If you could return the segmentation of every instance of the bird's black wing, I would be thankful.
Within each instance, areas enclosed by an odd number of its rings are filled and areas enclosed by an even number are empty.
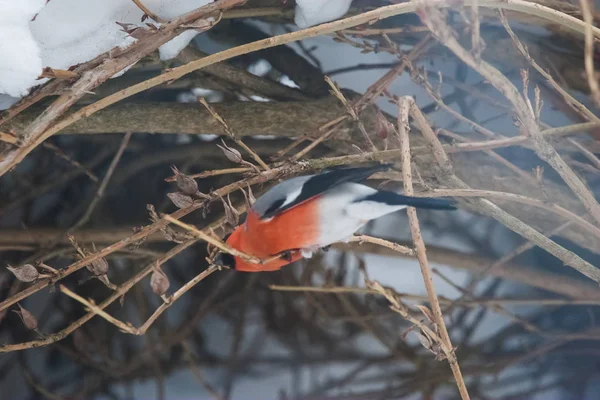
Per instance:
[[[269,218],[296,206],[339,185],[344,183],[353,182],[357,183],[363,181],[376,172],[389,169],[392,164],[379,164],[366,167],[334,167],[323,171],[312,176],[302,184],[301,190],[297,193],[293,199],[287,198],[278,198],[270,203],[269,207],[261,213],[261,219]]]

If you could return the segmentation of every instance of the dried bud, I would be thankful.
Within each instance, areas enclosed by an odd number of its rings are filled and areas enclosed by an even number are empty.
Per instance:
[[[178,188],[184,193],[190,195],[195,195],[198,191],[198,185],[196,181],[192,178],[182,173],[174,166],[171,166],[172,170],[175,175]]]
[[[151,282],[150,280],[151,287],[154,293],[160,296],[164,295],[167,291],[170,285],[169,280],[165,273],[157,267],[154,271],[151,276]]]
[[[15,268],[9,265],[7,267],[8,270],[13,273],[18,280],[22,282],[33,282],[39,278],[39,273],[37,269],[33,266],[29,264],[26,264]]]
[[[168,193],[167,195],[174,205],[180,209],[189,207],[193,205],[194,201],[191,196],[188,195],[180,192],[174,192],[172,193]]]
[[[109,266],[107,260],[104,258],[100,258],[100,259],[93,261],[88,265],[85,267],[95,276],[99,276],[106,275],[108,271]]]
[[[382,112],[378,110],[376,117],[375,128],[377,135],[382,139],[388,138],[391,134],[395,133],[395,129],[393,123],[389,122]]]
[[[236,149],[230,147],[226,145],[224,141],[222,141],[223,145],[223,146],[217,144],[218,147],[222,150],[226,157],[228,159],[233,162],[238,164],[243,162],[243,159],[241,153]]]
[[[37,319],[32,313],[25,309],[19,304],[17,302],[17,304],[20,309],[19,311],[15,310],[13,312],[17,313],[23,322],[27,329],[32,330],[37,330],[38,328],[38,323]]]

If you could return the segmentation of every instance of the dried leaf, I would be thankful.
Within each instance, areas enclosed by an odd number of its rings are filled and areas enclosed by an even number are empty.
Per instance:
[[[214,23],[214,19],[200,19],[186,25],[183,27],[190,29],[194,29],[202,32],[207,30],[214,26],[215,22]]]
[[[37,269],[32,265],[28,264],[25,264],[16,268],[9,265],[8,264],[7,268],[10,272],[14,274],[17,279],[22,282],[33,282],[39,278],[39,273]]]
[[[223,145],[223,146],[217,144],[217,145],[223,152],[226,157],[226,158],[235,163],[239,164],[243,162],[243,159],[241,153],[236,149],[230,147],[226,145],[224,141],[222,141]]]
[[[20,310],[19,311],[15,310],[12,310],[16,313],[17,313],[23,322],[27,329],[32,330],[37,330],[38,328],[38,322],[36,317],[30,312],[17,303],[18,306]]]
[[[75,72],[67,70],[54,69],[50,67],[45,67],[42,71],[42,73],[38,79],[44,78],[63,79],[77,79],[79,76],[79,74]]]
[[[169,279],[164,272],[158,267],[152,272],[151,278],[151,287],[154,293],[160,296],[164,295],[167,291],[170,285]]]
[[[133,24],[116,22],[120,27],[121,25],[122,31],[123,31],[132,37],[136,39],[140,39],[147,36],[151,33],[150,30],[137,26]]]
[[[184,193],[190,195],[195,195],[198,191],[198,185],[196,181],[192,178],[182,173],[175,166],[171,166],[172,170],[175,175],[177,185],[180,190]]]
[[[175,192],[171,193],[166,194],[168,197],[176,207],[181,208],[179,209],[187,208],[193,205],[194,201],[191,196],[180,192]]]

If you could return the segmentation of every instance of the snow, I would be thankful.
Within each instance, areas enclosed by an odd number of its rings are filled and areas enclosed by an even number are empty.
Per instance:
[[[351,4],[352,0],[296,0],[295,18],[294,21],[298,27],[305,28],[334,20],[339,18],[346,14]]]
[[[141,26],[142,11],[130,0],[83,1],[79,0],[53,0],[49,2],[45,0],[0,0],[0,93],[16,97],[24,96],[31,87],[41,84],[46,79],[37,79],[45,66],[57,69],[67,69],[74,65],[85,62],[115,47],[126,47],[135,42],[116,22]],[[352,0],[297,0],[295,22],[301,29],[339,18],[347,12]],[[145,0],[143,4],[164,20],[169,20],[211,2],[208,0]],[[159,48],[160,59],[165,60],[174,58],[199,32],[190,30],[182,33],[172,40]],[[144,22],[161,25],[149,19]],[[114,76],[119,76],[127,70],[125,69]]]
[[[116,22],[133,24],[140,26],[143,13],[131,0],[114,0],[92,1],[70,0],[52,0],[46,4],[46,0],[0,0],[0,93],[8,94],[12,96],[24,96],[29,88],[41,84],[45,80],[36,80],[46,66],[56,69],[67,69],[74,65],[91,60],[98,55],[115,47],[126,47],[135,42]],[[144,5],[166,21],[212,2],[209,0],[144,0]],[[173,58],[199,33],[196,31],[186,31],[159,48],[160,57],[164,60]],[[144,22],[159,24],[149,19]],[[117,76],[126,71],[121,71]],[[36,14],[35,20],[31,21]]]
[[[26,94],[28,88],[36,84],[36,80],[42,72],[42,60],[40,56],[40,49],[30,30],[29,22],[34,16],[45,4],[45,0],[0,0],[0,56],[0,92],[13,96],[21,96]]]

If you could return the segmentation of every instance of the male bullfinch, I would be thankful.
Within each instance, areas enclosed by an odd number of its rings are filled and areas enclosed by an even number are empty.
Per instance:
[[[264,260],[272,259],[264,264],[254,264],[228,254],[220,253],[215,261],[219,264],[247,272],[274,271],[302,258],[309,258],[313,252],[337,242],[346,241],[369,221],[410,206],[419,208],[451,210],[455,208],[450,201],[442,199],[409,197],[388,191],[377,190],[360,183],[376,172],[386,169],[390,166],[381,164],[374,166],[333,168],[314,175],[296,177],[279,183],[262,195],[248,211],[245,222],[236,228],[226,240],[227,245],[240,251]]]

